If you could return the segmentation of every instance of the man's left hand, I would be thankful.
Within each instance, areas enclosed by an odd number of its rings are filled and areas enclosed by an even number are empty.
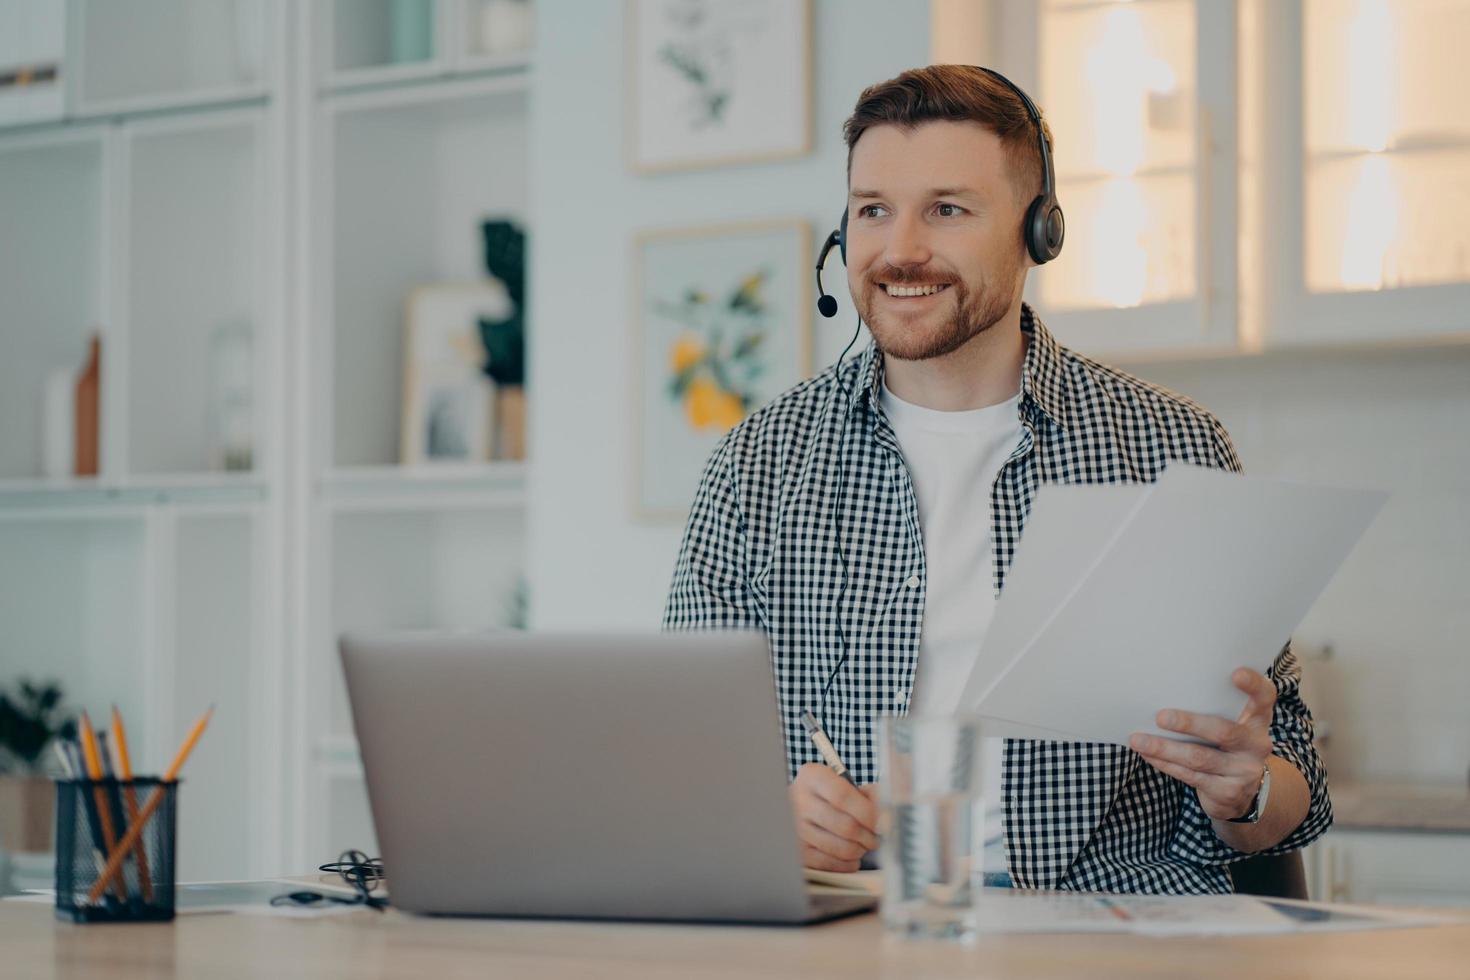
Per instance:
[[[1277,692],[1274,684],[1260,672],[1241,667],[1232,674],[1232,683],[1248,695],[1249,701],[1236,720],[1166,708],[1155,717],[1160,729],[1190,735],[1210,744],[1202,745],[1154,735],[1134,734],[1129,745],[1154,768],[1194,788],[1205,813],[1215,820],[1228,820],[1247,814],[1260,787],[1264,768],[1274,748],[1269,732]]]

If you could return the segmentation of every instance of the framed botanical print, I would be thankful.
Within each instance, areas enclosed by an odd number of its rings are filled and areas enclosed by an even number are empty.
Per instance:
[[[635,512],[639,518],[682,520],[692,502],[704,464],[719,439],[737,422],[810,374],[812,358],[811,322],[810,227],[799,220],[661,230],[642,233],[637,239],[634,296],[636,369]]]
[[[627,153],[630,169],[644,173],[688,169],[793,157],[810,152],[812,145],[811,0],[626,0],[628,108]]]

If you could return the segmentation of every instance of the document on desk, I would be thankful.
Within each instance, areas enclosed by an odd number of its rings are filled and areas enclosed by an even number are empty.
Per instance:
[[[1464,916],[1430,913],[1415,909],[1391,909],[1262,898],[1244,895],[1185,895],[1181,896],[1055,892],[983,888],[977,900],[977,926],[981,931],[1003,933],[1058,933],[1119,932],[1160,937],[1193,935],[1241,936],[1323,931],[1353,931],[1388,928],[1410,928],[1463,923]]]
[[[1352,931],[1386,928],[1410,928],[1467,922],[1466,914],[1439,914],[1421,909],[1395,909],[1238,895],[1179,895],[1103,894],[986,887],[975,892],[977,929],[1000,933],[1061,933],[1118,932],[1154,936],[1207,935],[1255,935],[1323,931]],[[841,873],[804,869],[807,881],[816,890],[883,895],[882,870]]]
[[[988,633],[964,689],[959,706],[989,721],[986,734],[1126,744],[1131,733],[1158,731],[1153,719],[1159,709],[1174,708],[1235,718],[1246,697],[1229,682],[1238,665],[1265,671],[1382,507],[1386,493],[1321,487],[1175,464],[1153,484],[1092,486],[1046,485],[1039,488]]]

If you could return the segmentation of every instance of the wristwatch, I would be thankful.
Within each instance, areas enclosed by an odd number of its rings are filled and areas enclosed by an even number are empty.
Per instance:
[[[1263,769],[1262,779],[1256,795],[1248,812],[1242,816],[1230,818],[1227,822],[1245,824],[1254,824],[1258,822],[1266,807],[1269,794],[1271,774],[1268,764]]]

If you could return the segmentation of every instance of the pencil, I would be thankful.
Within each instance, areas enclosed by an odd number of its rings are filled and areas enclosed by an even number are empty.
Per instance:
[[[114,750],[117,774],[122,781],[123,793],[130,822],[135,824],[138,820],[139,811],[134,787],[132,783],[133,778],[124,725],[118,707],[114,704],[112,708],[112,733],[111,746]],[[153,898],[151,879],[145,848],[140,837],[134,851],[134,858],[138,867],[140,882],[145,900],[151,902]]]
[[[89,779],[99,783],[104,776],[95,732],[85,711],[81,711],[80,719],[82,749]],[[116,838],[111,817],[111,809],[102,785],[94,785],[93,790],[105,846],[110,853],[114,847]],[[127,897],[123,880],[114,881],[114,891],[120,901],[127,902]],[[94,903],[101,897],[99,892],[89,900]]]
[[[89,903],[96,903],[105,889],[118,874],[127,852],[137,844],[147,823],[162,802],[167,784],[175,781],[178,773],[206,726],[214,709],[213,704],[198,720],[176,755],[172,763],[141,809],[133,824],[116,847],[111,849],[106,866],[89,894]]]

